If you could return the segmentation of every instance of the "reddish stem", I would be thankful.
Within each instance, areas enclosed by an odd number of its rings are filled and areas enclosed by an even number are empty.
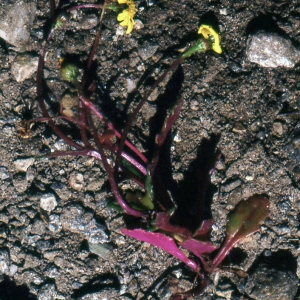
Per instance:
[[[145,94],[139,103],[133,111],[124,130],[123,130],[119,145],[119,150],[117,154],[116,161],[116,169],[120,163],[120,159],[124,146],[126,142],[127,136],[129,132],[129,130],[133,123],[138,113],[141,109],[147,100],[148,98],[157,86],[164,80],[168,73],[178,66],[184,59],[185,58],[181,57],[174,62],[173,62],[171,66],[161,75],[151,87],[147,93]]]

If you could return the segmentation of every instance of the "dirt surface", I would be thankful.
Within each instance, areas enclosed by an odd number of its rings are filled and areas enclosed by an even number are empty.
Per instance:
[[[268,262],[274,258],[272,267],[279,267],[296,278],[300,276],[299,259],[299,210],[300,162],[299,123],[297,114],[278,114],[299,111],[299,68],[264,68],[247,60],[245,50],[248,36],[260,30],[273,31],[290,39],[296,47],[300,42],[300,6],[298,1],[208,1],[192,0],[176,1],[137,1],[136,29],[128,36],[117,22],[115,13],[109,10],[104,17],[104,28],[96,58],[95,68],[100,88],[95,99],[109,118],[121,127],[140,96],[179,54],[178,50],[195,41],[200,23],[212,24],[220,31],[223,54],[217,55],[211,51],[186,59],[172,76],[153,93],[140,114],[130,134],[131,141],[150,157],[155,134],[159,131],[167,111],[178,97],[184,97],[183,109],[168,140],[162,165],[166,185],[175,200],[187,203],[193,196],[197,184],[193,171],[219,148],[223,156],[211,178],[211,188],[208,197],[207,217],[212,216],[215,221],[210,239],[217,245],[222,244],[228,214],[238,202],[256,194],[263,194],[269,197],[271,204],[271,214],[259,231],[239,244],[224,264],[251,273],[257,264]],[[44,124],[36,124],[25,139],[17,134],[19,121],[41,116],[36,99],[36,73],[20,83],[11,75],[11,67],[19,51],[1,38],[0,43],[0,142],[0,171],[1,185],[0,208],[0,260],[6,262],[0,277],[0,299],[169,299],[172,293],[186,290],[192,287],[195,275],[182,264],[159,249],[123,236],[118,229],[124,225],[123,215],[107,207],[106,202],[111,193],[103,167],[93,158],[73,157],[39,160],[35,158],[46,153],[70,149]],[[69,23],[55,35],[46,54],[45,75],[48,91],[48,100],[55,106],[65,94],[77,94],[72,86],[62,81],[59,75],[58,60],[61,55],[83,64],[86,60],[95,36],[99,14],[94,9],[74,13]],[[238,277],[235,273],[222,270],[199,299],[257,299],[244,287],[248,279]],[[48,1],[38,1],[36,15],[25,50],[36,58],[48,29],[50,9]],[[94,238],[109,244],[108,254],[103,257],[89,251],[88,240]],[[42,197],[54,198],[50,208],[41,208]],[[122,190],[130,189],[130,184],[123,180]],[[68,134],[74,134],[70,128],[64,128]],[[131,88],[137,84],[138,91]]]

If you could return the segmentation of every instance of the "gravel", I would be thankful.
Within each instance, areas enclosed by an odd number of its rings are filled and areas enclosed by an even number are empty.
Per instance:
[[[271,213],[258,232],[239,243],[220,267],[220,271],[204,293],[194,299],[275,299],[279,294],[282,299],[298,299],[300,292],[297,287],[300,278],[299,241],[300,158],[299,125],[299,52],[298,48],[300,24],[298,1],[207,1],[189,0],[183,4],[176,1],[136,1],[138,6],[135,28],[131,35],[126,35],[116,20],[116,14],[110,10],[105,14],[103,32],[97,52],[94,70],[99,89],[94,95],[96,105],[100,105],[108,119],[121,128],[140,97],[180,53],[181,49],[195,41],[199,24],[203,22],[214,25],[221,35],[222,55],[213,53],[197,54],[185,60],[174,74],[157,87],[135,121],[129,136],[133,143],[150,158],[155,136],[160,130],[167,111],[171,110],[176,99],[180,96],[185,100],[180,116],[167,140],[161,161],[163,182],[176,203],[185,202],[187,210],[192,206],[198,184],[196,172],[218,148],[222,153],[222,157],[210,179],[205,215],[216,220],[210,237],[213,243],[220,246],[224,238],[227,216],[237,203],[255,194],[263,194],[269,197],[271,204]],[[124,216],[108,206],[112,194],[102,164],[90,157],[72,156],[48,159],[40,157],[48,153],[73,150],[52,132],[47,123],[34,123],[26,136],[17,135],[20,121],[42,117],[37,104],[35,63],[45,36],[49,29],[49,0],[27,1],[3,0],[0,5],[0,194],[0,292],[0,300],[20,299],[20,293],[26,299],[169,299],[172,294],[185,291],[193,287],[195,274],[169,255],[159,249],[123,236],[120,227],[134,227],[136,220]],[[93,43],[100,12],[90,9],[73,13],[69,22],[55,34],[46,54],[45,68],[45,98],[50,114],[55,115],[64,96],[77,94],[73,86],[61,80],[58,67],[60,56],[66,57],[83,66]],[[275,253],[292,268],[266,263]],[[77,141],[81,137],[74,127],[62,126],[63,131]],[[121,178],[123,191],[134,190],[135,186]],[[76,116],[77,111],[67,100],[65,111]],[[243,278],[237,276],[246,272],[250,276]],[[274,290],[278,295],[267,296]],[[101,129],[104,124],[96,124]]]

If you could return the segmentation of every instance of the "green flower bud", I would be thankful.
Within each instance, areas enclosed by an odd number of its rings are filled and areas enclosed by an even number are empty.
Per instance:
[[[77,78],[79,74],[79,69],[76,64],[68,63],[64,65],[63,65],[61,69],[61,75],[62,79],[73,83],[78,83]]]

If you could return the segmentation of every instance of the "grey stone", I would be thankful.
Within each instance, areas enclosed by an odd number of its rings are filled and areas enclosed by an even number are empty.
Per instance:
[[[147,45],[138,49],[138,52],[139,56],[143,59],[141,60],[146,60],[153,56],[157,50],[158,49],[158,45],[148,44],[150,45]]]
[[[5,249],[0,249],[0,275],[5,274],[9,274],[10,263],[9,252]]]
[[[51,216],[50,214],[49,220],[49,224],[48,226],[50,231],[54,233],[58,233],[62,230],[62,226],[60,220],[59,215],[52,214]]]
[[[253,299],[262,300],[293,300],[295,296],[297,291],[298,281],[296,276],[292,272],[288,271],[283,271],[275,269],[271,269],[264,265],[259,265],[253,274],[249,275],[248,281],[245,288],[245,292]]]
[[[18,55],[17,55],[13,62],[11,66],[11,72],[17,82],[22,82],[27,79],[32,77],[32,75],[36,72],[38,64],[38,57],[33,56],[29,54],[20,54]]]
[[[17,159],[13,162],[14,164],[14,168],[15,166],[16,171],[21,172],[26,172],[29,167],[34,163],[35,159],[33,158],[19,158],[21,159]]]
[[[4,180],[9,178],[10,177],[9,174],[8,169],[5,167],[0,167],[0,180]]]
[[[291,41],[277,34],[271,33],[262,32],[258,32],[248,38],[247,45],[246,53],[247,57],[251,62],[256,63],[263,67],[271,67],[269,68],[283,67],[292,68],[300,59],[300,51],[292,45]]]
[[[98,244],[89,243],[89,248],[91,252],[105,259],[106,258],[107,258],[113,249],[114,248],[112,244],[106,243],[101,244],[97,243]]]
[[[106,229],[102,224],[98,224],[91,213],[86,213],[82,207],[78,205],[71,205],[64,208],[60,219],[63,229],[79,234],[83,236],[83,238],[87,239],[89,243],[97,244],[98,243],[103,243],[108,242],[108,238],[104,231]]]
[[[56,299],[56,294],[57,296],[55,285],[53,284],[45,284],[40,287],[37,297],[38,295],[38,300],[51,300]]]
[[[52,194],[48,193],[43,195],[40,200],[40,207],[44,210],[48,212],[50,212],[54,210],[57,205],[57,202],[55,196]]]
[[[28,42],[30,38],[30,29],[35,17],[36,13],[36,1],[29,1],[27,4],[23,1],[15,1],[15,3],[5,5],[1,7],[2,14],[0,16],[0,37],[4,39],[7,42],[18,48],[23,48]]]
[[[26,178],[26,174],[24,173],[18,173],[13,176],[13,184],[15,188],[18,193],[23,193],[29,186],[29,184]]]

